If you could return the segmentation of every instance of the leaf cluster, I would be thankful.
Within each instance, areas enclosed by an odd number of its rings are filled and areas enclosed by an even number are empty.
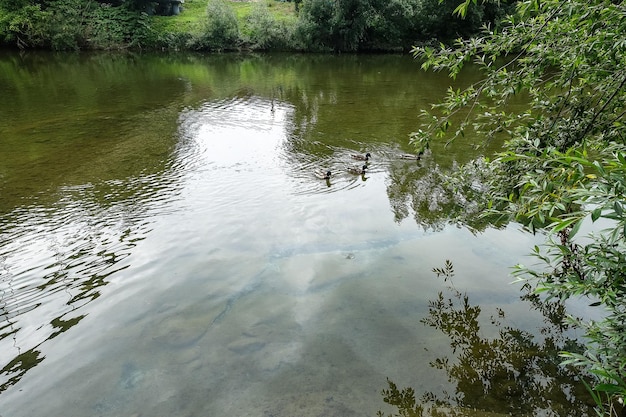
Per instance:
[[[481,4],[471,10],[465,18],[454,15],[452,11],[457,4],[457,0],[303,0],[299,8],[298,35],[304,48],[339,51],[361,51],[399,48],[407,50],[416,43],[424,43],[436,38],[447,42],[459,36],[467,37],[478,32],[483,23],[493,22],[506,7],[493,3]]]
[[[131,9],[129,4],[124,3],[119,7],[114,7],[110,4],[92,0],[76,0],[8,1],[0,2],[0,43],[14,44],[21,48],[49,48],[57,50],[98,49],[116,49],[132,47],[144,47],[150,37],[150,30],[147,22],[148,16]]]
[[[586,1],[529,0],[518,3],[515,13],[508,16],[498,28],[485,27],[481,36],[456,42],[454,47],[415,47],[414,52],[425,70],[446,70],[454,80],[469,64],[484,73],[483,80],[466,88],[449,90],[445,99],[423,114],[426,122],[411,137],[418,150],[428,148],[431,140],[446,140],[449,145],[470,130],[482,139],[477,146],[496,141],[502,142],[503,151],[489,165],[490,181],[488,189],[490,197],[484,208],[489,214],[519,222],[530,232],[546,232],[546,244],[533,252],[541,264],[533,269],[518,265],[517,276],[521,279],[533,279],[541,291],[560,299],[584,296],[605,309],[605,319],[586,323],[578,322],[586,331],[588,353],[576,357],[575,363],[595,370],[599,383],[594,387],[608,396],[609,404],[625,394],[626,350],[626,244],[625,198],[626,184],[626,128],[623,122],[626,106],[626,4],[602,0]],[[468,0],[456,10],[463,13],[472,1]]]
[[[237,18],[233,9],[229,6],[225,0],[209,0],[207,7],[207,17],[203,33],[195,43],[195,47],[201,49],[217,50],[232,49],[236,48],[240,35],[240,31]]]

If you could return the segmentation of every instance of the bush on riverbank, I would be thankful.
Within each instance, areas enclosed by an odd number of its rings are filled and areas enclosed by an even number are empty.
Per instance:
[[[436,0],[303,0],[297,3],[277,0],[238,1],[224,0],[187,0],[179,16],[150,16],[136,2],[118,0],[117,5],[96,0],[0,0],[0,45],[24,48],[45,48],[59,50],[134,48],[140,49],[241,50],[358,51],[387,50],[406,50],[415,44],[433,39],[448,40],[458,36],[468,36],[477,32],[483,23],[494,23],[505,10],[498,5],[485,4],[474,7],[464,20],[451,14],[457,0],[446,0],[441,4]]]
[[[124,6],[114,7],[108,4],[101,4],[93,0],[59,0],[41,3],[21,1],[10,2],[6,0],[0,2],[0,43],[6,46],[16,46],[20,48],[43,48],[57,50],[102,49],[139,48],[150,46],[157,39],[151,29],[149,16]],[[34,3],[23,5],[19,8],[19,3]]]

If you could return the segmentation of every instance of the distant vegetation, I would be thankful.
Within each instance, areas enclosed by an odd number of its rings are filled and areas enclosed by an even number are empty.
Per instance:
[[[416,44],[424,44],[435,40],[445,42],[477,33],[484,24],[494,25],[507,11],[505,4],[486,2],[475,7],[463,18],[452,14],[458,0],[374,0],[300,0],[295,2],[272,0],[242,1],[218,0],[185,0],[180,14],[172,16],[158,15],[166,9],[162,1],[131,0],[0,0],[0,45],[6,47],[51,49],[55,50],[116,49],[199,50],[211,51],[234,50],[260,50],[352,52],[365,51],[406,51]]]

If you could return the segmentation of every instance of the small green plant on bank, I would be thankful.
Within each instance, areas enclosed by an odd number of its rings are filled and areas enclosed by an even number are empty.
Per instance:
[[[626,4],[601,0],[588,1],[529,0],[518,3],[515,13],[508,17],[499,30],[486,30],[479,36],[437,50],[425,47],[413,50],[425,69],[446,70],[455,78],[469,61],[482,68],[484,79],[464,90],[450,90],[445,100],[428,113],[423,127],[412,138],[417,148],[427,148],[431,140],[444,137],[449,144],[468,130],[475,130],[486,140],[504,140],[504,150],[498,157],[485,165],[490,180],[484,209],[490,214],[521,223],[529,232],[546,234],[546,243],[532,251],[539,263],[534,266],[518,265],[515,273],[518,278],[534,285],[537,291],[549,299],[585,298],[593,308],[602,309],[603,319],[585,322],[571,319],[585,331],[586,353],[563,352],[563,364],[574,364],[595,377],[591,386],[600,416],[621,416],[626,392],[626,227],[626,124],[622,123],[626,112],[626,31]],[[463,11],[475,6],[476,0],[468,0],[457,9]]]
[[[199,37],[194,46],[199,49],[219,50],[236,49],[239,37],[239,26],[237,18],[233,10],[225,0],[209,0],[206,11],[207,15],[205,25]]]
[[[15,4],[0,0],[0,41],[5,44],[14,45],[22,49],[33,48],[45,48],[59,50],[142,48],[152,46],[154,42],[153,32],[149,26],[149,17],[125,6],[114,7],[107,3],[102,3],[92,0],[59,0],[18,7],[19,1]]]
[[[292,49],[294,45],[293,41],[295,20],[289,21],[284,18],[280,19],[272,12],[268,3],[262,2],[256,2],[249,15],[245,17],[242,32],[244,42],[249,45],[252,49],[261,50],[280,50]]]

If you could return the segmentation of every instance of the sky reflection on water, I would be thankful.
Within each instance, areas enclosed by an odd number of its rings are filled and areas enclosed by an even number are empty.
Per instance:
[[[14,164],[2,186],[14,196],[2,203],[0,270],[2,277],[2,417],[32,416],[205,415],[341,416],[372,415],[384,405],[380,393],[389,378],[401,385],[439,394],[454,387],[445,372],[435,372],[429,364],[451,346],[440,330],[420,323],[444,286],[430,271],[452,258],[459,274],[454,283],[486,311],[506,310],[513,326],[533,334],[542,326],[542,316],[521,300],[519,288],[510,284],[509,270],[539,238],[519,233],[514,226],[475,234],[465,228],[450,226],[444,214],[451,201],[431,200],[438,176],[424,177],[455,156],[433,154],[421,161],[399,161],[393,155],[405,147],[408,133],[381,140],[389,114],[416,107],[389,99],[360,126],[350,118],[346,137],[340,125],[332,126],[327,117],[347,117],[354,109],[350,86],[362,97],[364,86],[353,86],[364,67],[348,58],[335,58],[345,77],[299,85],[300,80],[319,77],[317,71],[305,72],[278,96],[261,93],[278,90],[263,85],[271,73],[260,59],[255,89],[234,70],[228,83],[200,81],[192,75],[216,68],[236,67],[237,61],[179,63],[188,66],[163,96],[160,109],[153,88],[168,79],[177,66],[138,59],[152,71],[117,62],[130,79],[126,99],[141,110],[141,90],[150,91],[145,111],[125,113],[123,136],[100,132],[112,142],[92,144],[72,129],[54,148],[74,149],[73,160],[90,157],[88,165],[77,163],[76,172],[59,174],[45,144],[32,145],[40,168]],[[349,175],[344,168],[355,163],[348,154],[367,150],[373,154],[366,177]],[[399,67],[408,64],[399,57],[373,58],[363,79],[375,78],[392,61]],[[289,73],[295,64],[330,70],[326,57],[322,63],[273,64]],[[336,172],[328,184],[312,174],[320,166]],[[381,97],[408,83],[385,81]],[[21,150],[20,135],[11,130],[10,149]],[[498,336],[491,326],[482,326],[486,338]],[[232,92],[219,96],[216,90],[230,84]],[[94,112],[94,130],[99,130],[101,113]],[[480,406],[488,414],[490,401],[503,401],[493,397]],[[17,174],[30,176],[22,188]],[[422,200],[408,198],[418,190]],[[92,145],[70,147],[66,142]],[[341,105],[349,97],[348,111]]]

